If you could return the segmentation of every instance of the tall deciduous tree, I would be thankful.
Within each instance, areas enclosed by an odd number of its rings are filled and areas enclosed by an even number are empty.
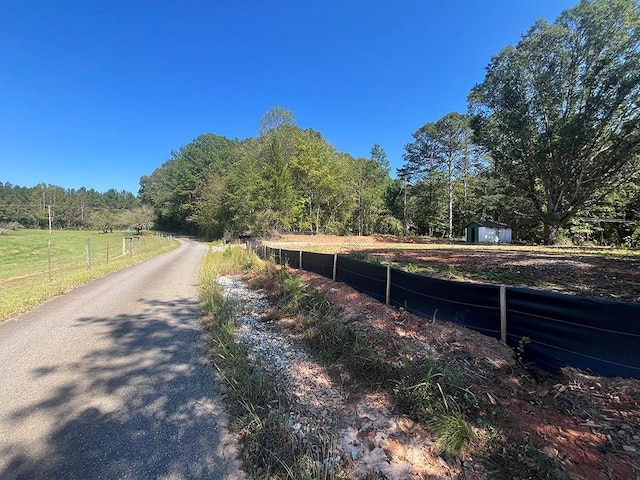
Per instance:
[[[545,226],[545,242],[554,243],[559,228],[589,203],[615,186],[620,170],[633,161],[640,151],[640,14],[637,0],[582,0],[577,6],[562,13],[553,25],[539,20],[515,47],[509,46],[492,59],[487,67],[485,80],[473,89],[469,96],[476,142],[485,147],[492,157],[497,171],[528,200]]]
[[[270,132],[284,126],[295,126],[295,116],[292,112],[280,106],[272,107],[272,108],[262,116],[259,126],[258,132],[260,137],[267,135]]]

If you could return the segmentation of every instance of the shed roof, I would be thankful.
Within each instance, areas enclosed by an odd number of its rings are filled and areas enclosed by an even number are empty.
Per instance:
[[[493,221],[485,220],[478,220],[468,223],[465,228],[472,226],[484,227],[491,228],[501,229],[510,228],[508,224]]]

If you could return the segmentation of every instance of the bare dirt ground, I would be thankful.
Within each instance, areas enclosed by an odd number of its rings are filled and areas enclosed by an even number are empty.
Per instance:
[[[474,282],[494,283],[554,291],[561,293],[636,302],[640,302],[640,252],[595,248],[539,247],[508,245],[472,245],[461,243],[445,243],[417,238],[369,237],[341,237],[326,235],[309,236],[289,235],[270,240],[268,244],[276,247],[333,253],[354,253],[362,257],[379,260],[401,268],[409,266],[412,272],[445,279]]]
[[[471,379],[473,392],[488,399],[492,405],[504,412],[509,437],[520,445],[533,445],[573,479],[595,479],[640,480],[640,381],[629,379],[596,377],[568,368],[557,376],[524,370],[515,359],[512,351],[497,341],[450,323],[437,321],[426,324],[424,319],[386,306],[344,285],[307,272],[297,272],[310,284],[327,293],[331,302],[342,310],[344,319],[380,348],[389,351],[397,344],[409,341],[418,348],[429,348],[444,356]],[[292,237],[269,243],[283,248],[322,251],[362,251],[401,263],[412,259],[434,268],[426,274],[459,280],[487,282],[493,280],[476,271],[480,269],[520,275],[524,272],[532,279],[514,284],[569,293],[639,301],[638,256],[604,255],[583,251],[529,252],[517,247],[508,250],[474,246],[429,245],[408,252],[409,244],[398,242],[398,250],[371,238],[306,238]],[[413,464],[413,478],[444,478],[467,479],[519,478],[516,473],[506,473],[513,465],[499,465],[499,456],[476,458],[472,452],[457,459],[445,461],[429,448],[422,452],[419,462],[415,452],[416,439],[426,438],[425,445],[429,445],[427,432],[417,433],[414,425],[402,431],[389,432],[383,428],[382,461],[390,465],[394,458]],[[362,398],[344,407],[355,412],[362,410]],[[376,408],[393,408],[381,396]],[[499,283],[507,283],[501,275]],[[443,266],[439,271],[434,264]]]

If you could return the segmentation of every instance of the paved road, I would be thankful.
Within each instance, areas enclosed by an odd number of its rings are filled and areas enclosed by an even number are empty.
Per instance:
[[[198,265],[206,251],[205,245],[184,238],[179,249],[80,287],[0,326],[0,479],[206,479],[241,478],[233,441],[226,433],[226,424],[212,369],[206,358],[197,316],[196,289]]]

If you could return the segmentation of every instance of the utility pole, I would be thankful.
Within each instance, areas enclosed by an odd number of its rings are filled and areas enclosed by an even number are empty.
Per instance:
[[[408,232],[408,220],[407,197],[407,178],[405,175],[403,179],[404,186],[404,190],[403,215],[403,236],[407,238]]]
[[[406,237],[408,236],[408,213],[407,196],[408,180],[410,172],[407,166],[401,168],[397,171],[399,179],[402,179],[403,199],[403,236]]]
[[[49,233],[51,236],[52,232],[52,222],[51,205],[49,204],[47,205],[48,215]]]

